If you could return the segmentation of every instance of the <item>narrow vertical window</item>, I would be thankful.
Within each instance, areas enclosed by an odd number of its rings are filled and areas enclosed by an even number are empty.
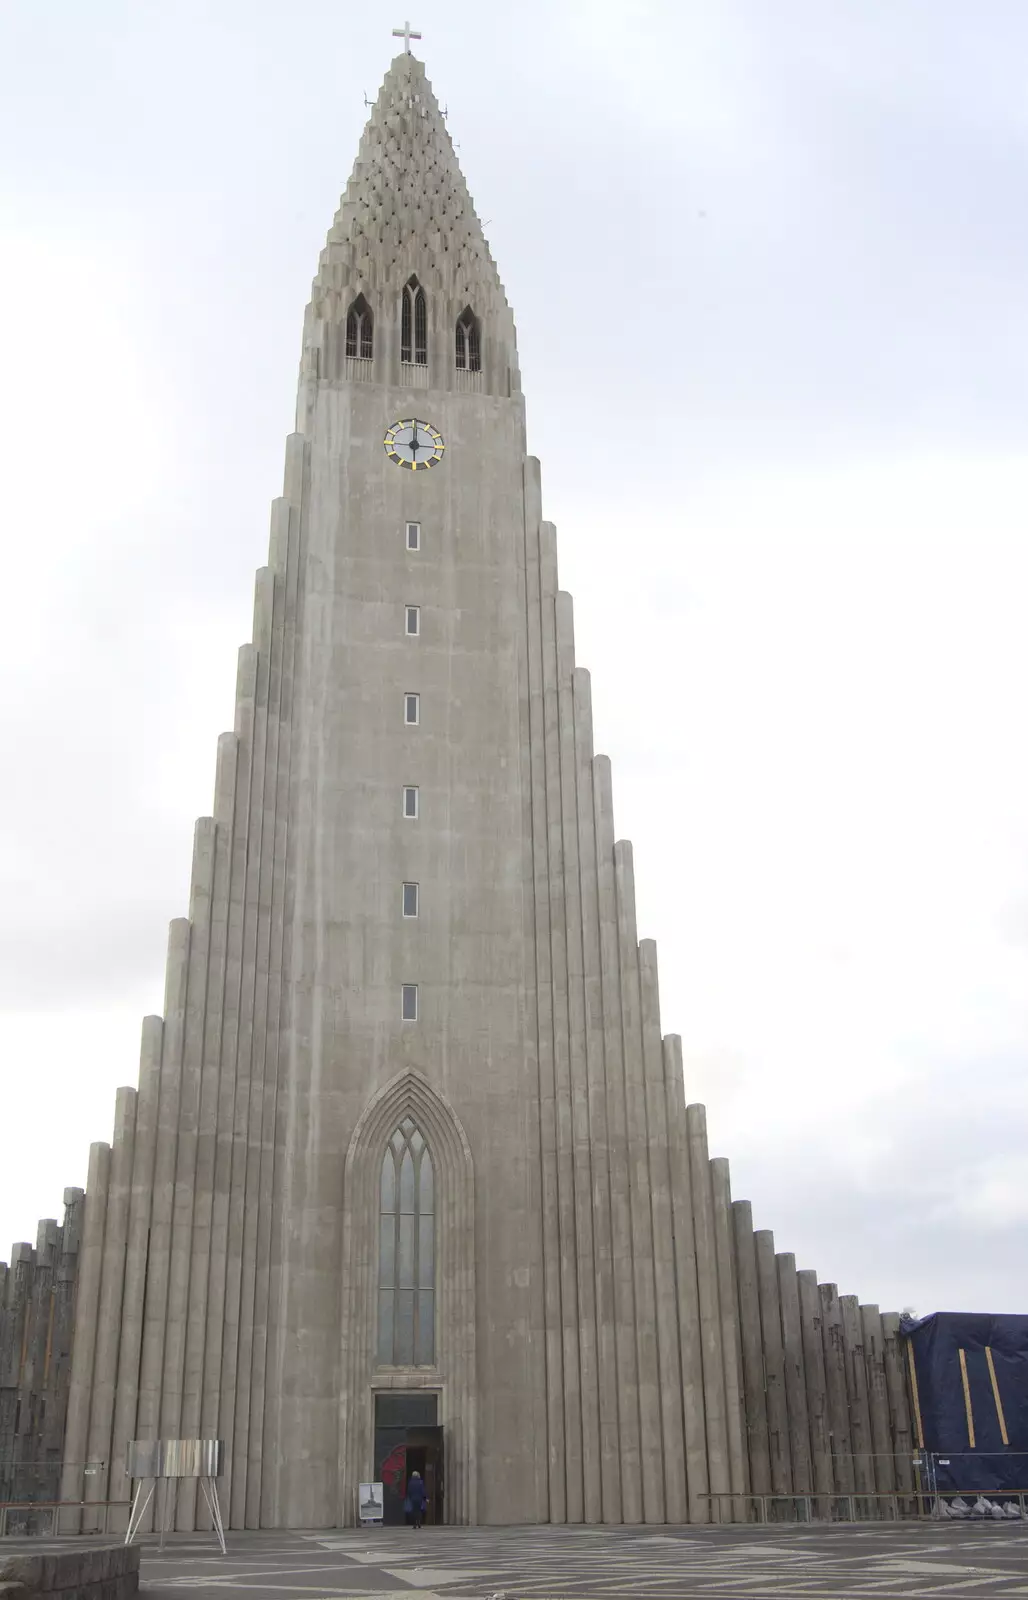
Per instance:
[[[418,1020],[418,986],[413,984],[403,984],[402,988],[401,1001],[401,1020],[407,1022],[413,1022]]]
[[[481,371],[480,334],[479,322],[469,305],[456,323],[456,337],[455,360],[458,369],[476,372]]]
[[[420,721],[420,695],[413,693],[409,693],[404,696],[405,704],[405,724],[410,725],[418,725]]]
[[[408,551],[416,551],[420,550],[421,544],[421,525],[417,522],[406,522],[406,547]]]
[[[363,295],[359,295],[352,304],[347,314],[346,325],[346,355],[351,358],[367,360],[372,359],[373,349],[373,316],[370,308]]]
[[[403,790],[403,818],[410,820],[417,820],[419,813],[419,790],[417,786],[405,786]]]
[[[405,882],[402,887],[402,914],[404,918],[417,918],[419,914],[419,887],[417,883]]]
[[[429,1150],[413,1118],[407,1116],[389,1138],[384,1154],[380,1178],[377,1358],[381,1366],[426,1366],[435,1362],[435,1298],[434,1169]]]
[[[409,605],[405,609],[405,631],[408,636],[417,636],[420,632],[420,607]]]
[[[412,276],[402,290],[401,315],[401,361],[418,365],[427,365],[427,307],[425,294],[416,277]]]

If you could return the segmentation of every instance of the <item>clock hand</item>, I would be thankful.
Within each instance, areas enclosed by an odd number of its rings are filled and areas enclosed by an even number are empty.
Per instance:
[[[413,431],[411,443],[409,447],[413,456],[416,460],[417,451],[422,447],[419,442],[416,422],[413,426]]]

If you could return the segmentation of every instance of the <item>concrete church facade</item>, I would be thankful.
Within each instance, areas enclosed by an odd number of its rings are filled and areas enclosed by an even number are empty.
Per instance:
[[[92,1147],[84,1210],[75,1190],[77,1258],[62,1494],[122,1499],[130,1438],[219,1437],[226,1439],[225,1521],[233,1527],[333,1527],[353,1521],[356,1483],[378,1474],[396,1442],[428,1452],[436,1515],[455,1523],[706,1521],[713,1496],[910,1488],[910,1425],[897,1322],[798,1271],[730,1194],[727,1163],[708,1158],[703,1107],[685,1105],[680,1040],[661,1034],[655,945],[637,939],[631,845],[615,840],[609,762],[593,752],[589,676],[575,661],[571,597],[559,589],[554,528],[543,520],[538,462],[528,458],[513,319],[422,65],[405,53],[390,66],[322,256],[305,321],[296,431],[287,442],[284,494],[272,507],[269,564],[257,574],[253,641],[240,650],[234,729],[219,742],[213,815],[197,822],[188,917],[171,923],[164,1016],[144,1020],[139,1088],[119,1090],[113,1144]],[[179,1492],[176,1525],[189,1529],[203,1516],[193,1484]],[[0,1281],[0,1304],[14,1317],[16,1264]]]

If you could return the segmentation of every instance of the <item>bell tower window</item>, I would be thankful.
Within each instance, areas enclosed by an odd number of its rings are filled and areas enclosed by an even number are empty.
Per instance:
[[[351,305],[346,317],[346,357],[354,359],[371,360],[373,355],[373,314],[363,295],[359,295]]]
[[[381,1167],[377,1353],[380,1366],[431,1366],[435,1359],[435,1281],[434,1178],[432,1161],[423,1137],[412,1118],[407,1115],[389,1138]]]
[[[458,369],[474,372],[481,371],[480,336],[479,322],[469,305],[464,311],[456,324],[455,364]]]
[[[412,276],[403,289],[401,308],[401,362],[416,365],[427,365],[427,309],[425,293],[416,276]]]

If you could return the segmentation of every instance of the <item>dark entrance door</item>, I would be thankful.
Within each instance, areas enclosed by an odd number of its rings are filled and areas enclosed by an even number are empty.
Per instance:
[[[403,1509],[408,1477],[415,1470],[420,1472],[425,1483],[427,1496],[425,1523],[441,1523],[444,1519],[443,1448],[442,1429],[437,1423],[438,1395],[423,1391],[389,1391],[375,1395],[375,1424],[374,1477],[384,1485],[384,1520],[386,1524],[399,1525],[407,1521]]]

